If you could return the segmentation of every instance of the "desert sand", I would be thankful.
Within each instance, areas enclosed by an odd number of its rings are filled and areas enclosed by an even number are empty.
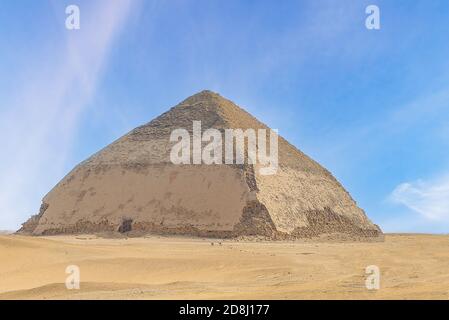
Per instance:
[[[355,242],[337,243],[297,242],[279,241],[267,242],[207,239],[192,239],[180,237],[164,237],[105,239],[90,235],[75,236],[32,237],[13,235],[0,235],[0,299],[239,299],[449,299],[449,235],[387,234],[384,242],[359,243]],[[69,290],[65,288],[66,270],[67,265],[78,265],[81,272],[81,286],[79,290]],[[367,290],[365,286],[365,268],[369,265],[378,265],[381,273],[379,290]]]

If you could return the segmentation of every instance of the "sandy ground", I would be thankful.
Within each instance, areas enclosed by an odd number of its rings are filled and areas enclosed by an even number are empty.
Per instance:
[[[165,238],[102,239],[90,236],[32,237],[0,235],[0,299],[220,299],[449,299],[449,236],[425,235],[387,235],[384,243],[322,243],[222,241],[203,239]],[[69,290],[65,288],[66,270],[67,265],[78,265],[81,272],[81,290]],[[380,290],[367,290],[365,286],[365,268],[370,265],[377,265],[381,271]]]

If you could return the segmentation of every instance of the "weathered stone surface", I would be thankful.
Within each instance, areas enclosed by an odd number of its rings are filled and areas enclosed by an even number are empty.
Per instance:
[[[168,140],[173,129],[182,128],[192,131],[192,122],[199,119],[202,123],[202,131],[208,128],[227,129],[268,129],[268,127],[231,102],[210,91],[203,91],[187,99],[149,123],[135,129],[78,165],[45,196],[40,213],[25,223],[19,232],[36,235],[111,232],[141,235],[148,233],[219,237],[260,236],[272,239],[309,238],[324,236],[358,239],[374,239],[383,237],[381,230],[369,220],[348,193],[328,171],[279,136],[279,168],[276,175],[259,175],[258,165],[173,165],[170,160],[170,151],[173,144]]]

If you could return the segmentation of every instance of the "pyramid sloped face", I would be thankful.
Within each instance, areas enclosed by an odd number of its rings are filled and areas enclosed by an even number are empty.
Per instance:
[[[210,91],[203,91],[187,99],[149,123],[133,130],[77,166],[44,197],[40,213],[25,223],[21,231],[37,235],[68,233],[122,232],[138,235],[148,233],[222,237],[234,237],[244,235],[259,235],[275,239],[313,237],[324,235],[338,234],[353,238],[376,238],[382,235],[380,229],[370,221],[345,190],[328,171],[279,136],[278,142],[278,167],[275,174],[262,175],[260,169],[263,165],[248,163],[247,144],[244,151],[245,159],[244,164],[203,164],[174,164],[170,156],[175,142],[169,141],[173,130],[181,128],[193,133],[192,121],[201,121],[202,131],[213,128],[223,132],[227,129],[270,129],[233,103]]]

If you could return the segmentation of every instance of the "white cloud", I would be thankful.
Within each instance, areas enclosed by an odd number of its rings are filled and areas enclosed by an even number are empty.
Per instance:
[[[38,211],[40,199],[61,177],[65,170],[66,161],[71,151],[71,140],[76,133],[80,116],[94,94],[98,80],[107,60],[115,38],[119,34],[136,2],[131,0],[100,2],[81,8],[81,30],[73,31],[61,29],[64,38],[56,40],[62,43],[49,65],[42,61],[40,66],[32,70],[32,66],[39,65],[39,56],[32,58],[29,66],[17,66],[17,72],[23,73],[25,83],[9,94],[8,101],[12,101],[0,109],[0,135],[5,138],[1,142],[2,156],[0,162],[0,229],[9,229],[16,228],[29,216]],[[62,9],[62,18],[61,28],[64,28],[64,8]]]
[[[409,182],[403,183],[397,186],[390,196],[391,200],[397,203],[401,204],[418,213],[429,220],[436,221],[449,222],[449,175],[429,181],[419,180],[415,182]]]

